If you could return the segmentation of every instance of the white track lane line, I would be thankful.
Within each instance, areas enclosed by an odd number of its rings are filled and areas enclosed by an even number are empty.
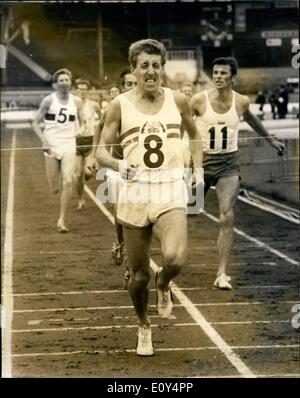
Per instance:
[[[116,306],[108,306],[86,307],[70,307],[50,308],[32,309],[28,309],[14,310],[13,313],[23,313],[44,312],[54,312],[75,311],[79,311],[102,310],[106,310],[127,309],[131,309],[134,307],[131,305],[125,305],[121,306],[120,305]],[[256,302],[228,302],[206,303],[194,303],[195,308],[196,307],[219,306],[230,306],[261,305],[265,305],[269,303],[265,302]],[[280,301],[276,302],[276,305],[283,304],[298,304],[299,300],[297,301]],[[174,304],[173,307],[184,307],[184,304]],[[156,305],[149,305],[149,308],[156,308]]]
[[[267,250],[274,254],[278,257],[285,260],[286,261],[293,265],[299,266],[299,262],[293,259],[288,256],[277,250],[257,239],[252,237],[251,236],[236,228],[234,228],[234,232],[250,241],[254,243],[259,247],[263,249]],[[219,219],[211,214],[205,211],[201,212],[210,219],[218,223],[219,223]]]
[[[12,333],[24,333],[57,332],[73,331],[92,330],[98,330],[119,329],[136,328],[136,324],[120,324],[118,325],[112,325],[90,326],[75,326],[52,328],[39,328],[17,329],[12,329]],[[238,321],[216,322],[210,322],[210,325],[222,325],[220,326],[241,325],[264,324],[279,323],[285,324],[290,322],[290,320],[275,320],[273,321]],[[187,323],[161,324],[151,324],[151,327],[162,327],[166,326],[170,328],[171,327],[191,327],[198,326],[198,323],[185,322]],[[90,319],[84,319],[85,322]],[[48,320],[49,323],[54,321]],[[66,321],[64,318],[62,322]],[[150,317],[153,318],[153,316]]]
[[[84,189],[86,192],[90,197],[96,205],[104,214],[114,225],[114,218],[113,216],[105,207],[97,198],[91,190],[87,185],[84,185]]]
[[[37,328],[21,329],[17,329],[13,330],[13,333],[29,333],[50,332],[58,332],[71,331],[94,330],[98,330],[119,329],[136,328],[136,324],[130,324],[124,325],[126,324],[122,325],[110,325],[94,326],[72,327],[50,328]],[[154,328],[166,326],[171,327],[190,327],[197,326],[197,323],[193,323],[189,322],[191,323],[178,323],[161,325],[159,324],[153,324],[150,326]]]
[[[91,355],[98,354],[121,354],[134,353],[137,351],[134,349],[120,349],[116,350],[95,350],[91,351],[87,350],[67,351],[63,352],[44,352],[36,353],[16,354],[11,355],[16,358],[21,357],[34,357],[61,356],[83,354]],[[172,348],[157,348],[156,351],[159,352],[173,352],[196,351],[213,350],[217,350],[220,348],[216,346],[203,346],[199,347],[190,347],[182,348],[178,347]],[[297,344],[292,345],[270,345],[248,346],[232,346],[232,348],[237,350],[266,349],[279,349],[298,348]],[[243,375],[240,376],[243,377]]]
[[[275,210],[276,209],[269,208],[261,204],[253,202],[250,200],[240,195],[238,195],[238,200],[240,200],[242,202],[252,206],[269,213],[276,215],[276,216],[293,223],[299,225],[299,220],[297,220],[297,219],[287,215]]]
[[[66,291],[58,292],[52,292],[30,293],[17,293],[13,294],[13,297],[31,297],[48,296],[71,295],[81,295],[88,294],[86,295],[95,294],[107,294],[124,293],[128,294],[127,290],[121,289],[116,289],[112,290],[92,290],[78,291],[74,291],[64,292]],[[246,286],[239,286],[235,288],[235,290],[244,289],[298,289],[298,285],[248,285]],[[186,287],[180,289],[183,291],[189,291],[210,290],[217,290],[210,287]],[[148,289],[151,291],[156,291],[156,289]]]
[[[238,356],[234,353],[232,349],[225,341],[217,332],[206,320],[202,314],[181,290],[180,290],[173,281],[172,285],[175,295],[179,301],[183,304],[187,311],[190,315],[201,328],[226,357],[232,365],[236,368],[239,373],[245,377],[256,377],[255,375]],[[90,197],[104,214],[108,217],[111,222],[114,222],[113,216],[107,210],[100,201],[98,201],[96,197],[90,189],[85,185],[85,190]],[[151,258],[150,265],[155,273],[159,268],[155,262]]]
[[[2,377],[7,378],[12,378],[12,364],[11,360],[12,352],[12,346],[11,342],[12,338],[13,301],[12,278],[13,256],[13,233],[14,189],[15,163],[15,153],[14,149],[16,144],[16,136],[15,131],[13,131],[12,138],[12,149],[10,157],[10,164],[8,184],[8,190],[7,205],[5,223],[4,259],[3,261],[2,286],[3,295],[2,312],[1,316],[3,317],[2,324]]]
[[[261,324],[282,323],[286,323],[290,322],[290,318],[286,320],[259,320],[237,321],[225,321],[209,322],[213,325],[226,325]],[[27,325],[39,325],[43,323],[45,324],[50,323],[61,322],[65,322],[70,323],[70,320],[66,318],[50,318],[48,319],[34,319],[27,321]],[[102,318],[92,317],[86,317],[82,318],[72,318],[71,322],[75,322],[97,321],[102,320]],[[118,320],[125,320],[136,319],[136,317],[132,315],[133,316],[113,316],[113,319]],[[160,315],[151,315],[151,319],[160,319]],[[17,332],[22,329],[17,329],[12,332]],[[115,325],[110,326],[113,328]],[[176,318],[171,319],[177,319]]]

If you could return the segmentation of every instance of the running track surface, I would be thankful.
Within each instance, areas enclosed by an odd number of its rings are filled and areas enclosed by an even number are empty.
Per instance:
[[[300,375],[299,354],[299,331],[291,327],[292,307],[299,302],[298,226],[249,205],[239,202],[236,209],[235,227],[253,240],[236,233],[230,271],[234,287],[231,292],[212,289],[217,267],[217,251],[216,244],[218,225],[215,218],[218,214],[215,192],[211,191],[206,200],[205,209],[207,214],[188,218],[189,232],[187,263],[184,270],[175,280],[175,294],[174,319],[164,320],[157,316],[155,305],[156,298],[153,279],[150,284],[150,315],[153,327],[153,341],[155,356],[147,358],[137,357],[135,353],[136,337],[136,320],[127,292],[123,290],[123,267],[114,266],[111,261],[111,246],[114,235],[112,223],[86,193],[87,209],[77,212],[75,197],[72,202],[68,218],[71,230],[70,234],[58,234],[55,227],[58,214],[58,197],[51,194],[46,181],[43,154],[38,150],[14,151],[14,160],[9,150],[1,153],[2,225],[2,247],[2,277],[6,282],[2,292],[8,306],[5,310],[5,357],[2,362],[7,366],[2,375],[16,377],[259,377],[296,377]],[[15,147],[33,147],[41,144],[31,130],[17,130]],[[154,240],[151,254],[154,267],[162,265],[158,243]],[[2,147],[11,147],[13,131],[2,130]],[[88,181],[89,188],[95,193],[100,181]],[[14,202],[8,204],[8,191],[14,189]],[[9,247],[10,230],[12,251]],[[269,250],[274,248],[281,256]],[[13,176],[10,166],[14,163]]]

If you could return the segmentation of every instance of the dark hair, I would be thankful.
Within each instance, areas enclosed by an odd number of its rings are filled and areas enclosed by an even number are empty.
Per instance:
[[[57,81],[59,76],[63,74],[67,74],[70,78],[72,81],[72,72],[69,70],[65,68],[63,68],[58,70],[53,74],[52,78],[54,83],[55,82],[56,83]]]
[[[113,85],[109,87],[108,91],[110,94],[111,89],[116,88],[119,90],[120,93],[121,91],[118,85]]]
[[[76,79],[75,83],[75,87],[78,88],[79,85],[86,85],[89,90],[90,86],[90,82],[88,80],[82,79]]]
[[[125,80],[125,76],[129,74],[132,74],[131,70],[129,66],[125,67],[121,72],[119,78],[120,76],[120,81],[121,85],[124,85]]]
[[[163,43],[153,39],[142,39],[144,40],[137,41],[130,45],[129,50],[129,62],[132,67],[135,68],[137,64],[137,58],[140,53],[144,52],[148,54],[152,54],[159,55],[161,56],[161,60],[162,66],[164,66],[166,62],[166,49]]]
[[[214,59],[212,63],[212,67],[216,65],[229,65],[231,69],[231,75],[234,76],[237,74],[238,66],[238,64],[235,58],[231,57],[221,57]]]

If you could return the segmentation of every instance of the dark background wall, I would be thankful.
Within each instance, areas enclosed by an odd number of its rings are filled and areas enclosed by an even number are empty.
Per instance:
[[[291,59],[291,37],[298,28],[298,10],[293,1],[247,1],[214,2],[120,3],[109,3],[95,4],[83,3],[53,4],[49,3],[39,4],[21,3],[2,7],[2,15],[6,15],[9,8],[13,16],[14,27],[10,29],[11,34],[24,19],[30,20],[30,43],[26,46],[20,34],[13,44],[51,73],[63,66],[68,67],[77,75],[88,77],[96,87],[107,85],[117,78],[120,69],[127,64],[127,54],[130,43],[141,38],[151,37],[163,40],[174,48],[195,48],[200,45],[202,50],[204,69],[208,71],[212,59],[219,56],[234,55],[242,68],[290,67]],[[34,86],[47,84],[40,79],[9,54],[6,86]],[[218,48],[211,39],[202,40],[207,31],[203,24],[203,19],[213,24],[216,14],[218,19],[227,23],[227,30],[232,36],[232,40],[223,40]],[[282,45],[278,47],[266,47],[266,39],[261,36],[263,31],[289,31],[290,37],[282,38]],[[97,39],[98,19],[101,13],[103,40],[103,58],[104,74],[103,79],[99,81],[98,43]]]

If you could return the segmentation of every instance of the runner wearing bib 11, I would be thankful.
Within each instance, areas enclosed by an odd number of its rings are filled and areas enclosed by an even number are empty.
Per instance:
[[[213,70],[213,80],[215,88],[194,95],[191,102],[192,113],[196,116],[196,124],[201,135],[204,153],[203,158],[205,189],[205,195],[211,186],[215,186],[219,205],[220,217],[220,229],[218,239],[219,266],[214,284],[216,288],[231,290],[232,286],[230,282],[231,278],[226,273],[229,262],[233,244],[234,208],[239,191],[240,171],[239,163],[240,153],[238,146],[238,130],[241,117],[259,134],[265,138],[277,151],[280,156],[284,151],[284,145],[274,138],[270,136],[259,119],[251,113],[249,107],[250,103],[249,98],[236,92],[232,89],[237,73],[238,66],[236,60],[231,57],[215,59],[212,64]]]

